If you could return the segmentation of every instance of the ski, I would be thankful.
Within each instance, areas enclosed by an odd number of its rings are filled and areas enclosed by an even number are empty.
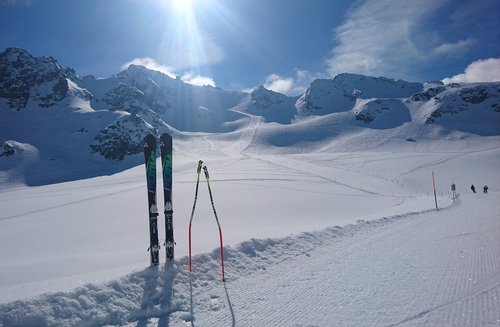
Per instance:
[[[160,137],[160,147],[162,167],[164,202],[165,228],[166,232],[165,244],[166,250],[166,260],[174,260],[174,247],[173,218],[172,193],[172,153],[173,155],[172,146],[172,138],[168,133],[163,133]]]
[[[156,144],[156,137],[149,133],[144,139],[144,151],[146,174],[148,201],[149,222],[150,240],[150,245],[148,249],[150,252],[150,264],[155,266],[159,264],[159,248],[160,250],[158,234],[158,212],[156,198],[156,159],[157,155]]]

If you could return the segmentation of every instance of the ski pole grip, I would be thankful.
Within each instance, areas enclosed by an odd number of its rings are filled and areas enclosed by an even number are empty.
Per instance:
[[[207,166],[205,166],[203,167],[205,175],[205,176],[207,180],[209,179],[209,175]]]
[[[197,170],[197,174],[200,174],[202,167],[203,161],[201,160],[199,160]]]

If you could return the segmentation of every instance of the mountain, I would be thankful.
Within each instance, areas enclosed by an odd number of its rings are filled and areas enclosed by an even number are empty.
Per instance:
[[[55,105],[64,99],[69,96],[77,96],[87,99],[91,96],[89,93],[76,87],[74,81],[78,79],[74,71],[69,68],[63,69],[54,58],[50,57],[35,58],[24,50],[13,48],[9,48],[0,54],[0,100],[2,100],[2,104],[14,109],[20,111],[28,107],[50,107]]]
[[[148,133],[170,132],[177,141],[200,137],[200,133],[214,133],[235,135],[249,143],[240,142],[238,146],[243,151],[259,151],[309,152],[318,149],[342,150],[367,149],[386,143],[439,137],[444,138],[457,138],[500,135],[500,83],[479,83],[469,84],[415,83],[381,77],[372,77],[354,74],[341,74],[332,79],[314,80],[304,94],[298,97],[291,97],[260,87],[249,94],[225,90],[209,86],[195,86],[141,66],[133,65],[111,77],[79,76],[72,68],[63,68],[53,57],[34,57],[23,49],[9,48],[0,54],[0,181],[16,181],[32,184],[43,184],[114,173],[142,162],[142,139]]]
[[[209,86],[200,87],[188,84],[156,71],[150,70],[142,66],[130,65],[127,69],[112,77],[104,79],[98,79],[92,76],[87,76],[83,78],[82,86],[94,94],[90,104],[93,108],[113,111],[122,110],[132,113],[138,114],[151,120],[154,126],[160,129],[166,127],[167,121],[169,126],[185,131],[200,131],[213,132],[220,131],[223,123],[235,119],[235,114],[226,110],[238,104],[245,95],[237,92],[230,92]]]
[[[241,110],[250,114],[263,117],[266,122],[275,122],[283,124],[290,124],[297,112],[294,107],[298,97],[289,97],[279,93],[269,90],[262,86],[260,86],[250,93],[247,99],[240,104]]]
[[[140,66],[131,65],[128,69],[108,78],[97,78],[93,76],[79,77],[72,68],[62,68],[53,57],[34,57],[23,49],[9,48],[0,54],[0,113],[2,127],[0,131],[0,180],[17,180],[17,174],[28,183],[48,183],[92,176],[106,172],[111,173],[141,162],[142,140],[147,133],[169,132],[178,135],[183,131],[223,132],[231,130],[227,122],[240,118],[241,114],[226,110],[238,104],[246,95],[242,93],[225,91],[217,88],[194,86]],[[131,158],[124,163],[111,165],[105,161],[123,161],[124,157]],[[20,162],[29,162],[25,168],[20,170]]]
[[[357,99],[382,98],[405,98],[422,91],[423,85],[419,83],[411,83],[400,80],[397,81],[382,77],[371,77],[355,74],[344,74],[337,75],[334,79],[317,79],[298,100],[296,106],[298,113],[305,115],[315,114],[316,115],[323,115],[331,113],[347,111],[353,108]]]
[[[418,104],[422,103],[419,118],[423,119],[426,124],[438,124],[452,130],[458,130],[474,134],[486,136],[498,135],[500,126],[500,83],[473,83],[465,85],[454,84],[429,88],[423,92],[414,95],[408,100],[409,104],[413,102]]]

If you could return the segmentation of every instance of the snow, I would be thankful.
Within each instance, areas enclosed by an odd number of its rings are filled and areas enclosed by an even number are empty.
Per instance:
[[[500,149],[498,137],[456,140],[431,140],[415,142],[389,142],[385,146],[357,152],[311,151],[306,154],[270,154],[262,138],[257,138],[259,120],[252,116],[254,124],[238,133],[193,135],[174,140],[174,226],[177,245],[175,264],[165,264],[165,255],[162,248],[160,268],[149,268],[147,213],[144,170],[142,165],[111,175],[32,187],[6,183],[0,191],[0,321],[3,326],[58,325],[187,326],[250,326],[273,325],[298,326],[362,326],[499,325],[500,262],[499,177]],[[194,192],[197,159],[203,159],[209,168],[214,199],[224,234],[226,283],[221,282],[217,227],[210,206],[206,184],[202,180],[193,225],[194,273],[188,273],[187,228]],[[436,173],[439,210],[434,210],[431,171]],[[471,194],[468,188],[473,182],[479,191],[485,183],[490,187],[490,194]],[[448,190],[453,181],[457,186],[459,200],[454,203]],[[160,219],[160,236],[164,235],[164,222]],[[268,129],[281,127],[270,123]]]
[[[331,80],[316,80],[301,97],[290,97],[261,88],[246,94],[190,85],[136,65],[110,78],[78,77],[72,69],[62,69],[53,58],[34,58],[22,49],[10,49],[0,55],[6,73],[7,97],[0,100],[0,327],[13,326],[464,326],[500,326],[500,266],[500,134],[499,83],[474,83],[468,84],[416,83],[342,73]],[[145,133],[167,131],[173,135],[175,262],[165,263],[165,252],[162,247],[160,267],[149,267],[146,185],[141,143]],[[188,223],[193,203],[197,163],[201,158],[210,169],[211,186],[223,232],[226,282],[221,281],[219,236],[205,182],[202,178],[193,225],[193,273],[188,272]],[[20,60],[29,68],[25,79],[20,79],[21,69],[9,61]],[[159,218],[160,243],[164,242],[165,219]],[[438,211],[435,206],[431,174],[435,173]],[[455,182],[459,197],[453,202],[450,187]],[[51,76],[31,85],[44,72]],[[480,192],[486,183],[490,194]],[[472,195],[471,183],[479,192]]]

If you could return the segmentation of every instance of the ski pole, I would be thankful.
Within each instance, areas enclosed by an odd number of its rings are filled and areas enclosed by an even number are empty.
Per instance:
[[[220,251],[221,259],[222,275],[222,279],[223,283],[225,281],[224,268],[224,261],[223,242],[222,231],[221,227],[217,214],[214,203],[211,189],[209,181],[209,177],[208,168],[205,166],[203,167],[207,184],[212,207],[218,227],[220,240]]]
[[[197,170],[197,177],[195,193],[193,206],[192,209],[191,216],[189,222],[189,251],[189,271],[192,272],[192,249],[191,232],[192,222],[194,215],[197,200],[199,185],[200,174],[201,172],[203,161],[199,159]]]

